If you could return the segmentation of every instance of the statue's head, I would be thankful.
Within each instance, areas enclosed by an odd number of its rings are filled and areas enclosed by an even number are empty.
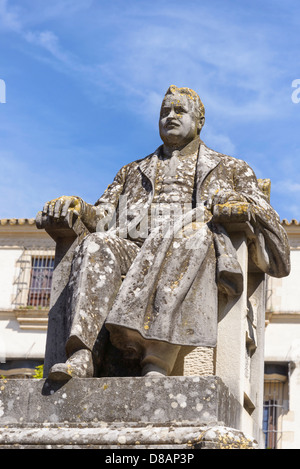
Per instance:
[[[181,88],[171,85],[167,91],[164,97],[161,108],[159,125],[160,135],[164,143],[168,146],[177,147],[181,147],[187,144],[198,136],[204,124],[205,118],[205,108],[197,93],[191,89],[185,87]]]

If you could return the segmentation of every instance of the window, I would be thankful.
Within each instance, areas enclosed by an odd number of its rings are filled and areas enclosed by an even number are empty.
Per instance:
[[[264,398],[263,419],[263,430],[265,437],[265,449],[280,449],[282,441],[282,423],[283,417],[286,412],[286,386],[288,373],[288,369],[287,365],[267,365],[265,367]]]
[[[54,265],[54,257],[37,256],[33,256],[31,260],[31,272],[29,289],[27,305],[37,307],[49,307],[50,301],[50,297],[52,280],[52,276]]]
[[[17,309],[27,308],[30,309],[38,309],[49,308],[52,278],[54,267],[54,254],[53,250],[27,250],[25,249],[17,262],[16,268],[15,289],[15,293],[12,302],[12,306]]]
[[[277,449],[279,445],[281,437],[281,432],[279,426],[279,417],[281,416],[283,407],[280,399],[269,399],[264,401],[263,425],[263,429],[265,436],[265,448],[270,449]],[[276,395],[280,393],[279,387],[282,387],[282,383],[272,383],[275,388],[278,387],[277,392],[275,392]]]

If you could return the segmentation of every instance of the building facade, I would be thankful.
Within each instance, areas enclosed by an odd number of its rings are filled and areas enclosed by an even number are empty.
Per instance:
[[[45,231],[36,228],[34,219],[1,219],[0,224],[0,375],[9,378],[30,378],[35,375],[37,367],[43,363],[45,350],[51,284],[54,261],[55,244]],[[300,224],[294,220],[290,222],[283,220],[283,225],[288,234],[291,248],[291,272],[288,277],[280,279],[267,278],[265,341],[265,369],[264,414],[263,426],[265,433],[265,448],[290,449],[300,448],[300,366],[300,289],[299,285],[300,269]]]
[[[282,223],[288,234],[291,248],[291,272],[289,276],[281,279],[267,278],[267,295],[265,341],[265,378],[264,413],[264,427],[266,431],[266,447],[282,449],[300,449],[300,443],[300,318],[300,224],[295,220],[289,222],[284,219]]]
[[[31,377],[35,372],[36,367],[42,364],[44,358],[52,272],[54,264],[54,241],[44,232],[36,228],[34,219],[1,219],[0,224],[0,375],[10,378],[23,377]]]

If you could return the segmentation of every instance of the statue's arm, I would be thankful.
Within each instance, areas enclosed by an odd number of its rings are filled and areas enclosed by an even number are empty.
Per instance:
[[[257,265],[265,272],[272,276],[281,277],[288,275],[290,271],[290,249],[287,235],[280,222],[279,216],[269,203],[266,197],[259,188],[256,176],[251,168],[243,161],[239,161],[233,177],[234,186],[234,190],[243,197],[248,205],[249,221],[253,229],[255,235],[252,241],[249,245],[249,251],[252,258]]]
[[[211,210],[213,214],[213,221],[222,225],[227,229],[233,226],[245,226],[250,227],[249,246],[249,253],[254,263],[264,272],[272,276],[279,277],[283,277],[289,274],[290,270],[290,248],[286,232],[281,225],[279,216],[276,212],[270,205],[266,197],[259,188],[257,179],[253,171],[244,161],[231,159],[227,166],[228,170],[228,180],[231,181],[226,190],[221,190],[213,196]]]
[[[126,176],[126,167],[123,167],[117,174],[112,184],[108,186],[102,197],[93,205],[86,202],[78,196],[62,196],[56,199],[46,202],[43,208],[42,215],[44,220],[48,219],[63,220],[71,215],[79,217],[90,232],[95,232],[99,221],[111,217],[111,214],[117,206],[119,197],[122,191]]]

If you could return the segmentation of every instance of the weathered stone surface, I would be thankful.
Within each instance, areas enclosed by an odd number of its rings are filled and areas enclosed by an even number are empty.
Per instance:
[[[103,425],[92,424],[88,426],[83,425],[73,427],[67,424],[35,425],[28,426],[7,426],[1,431],[0,440],[0,449],[11,449],[13,446],[18,449],[27,448],[36,449],[40,448],[55,449],[87,449],[190,449],[257,449],[258,445],[253,438],[245,436],[243,432],[222,425],[210,426],[189,426],[181,425],[165,426],[159,425],[135,426],[131,424],[126,427],[117,424]]]
[[[240,431],[231,429],[238,428],[241,410],[240,406],[220,380],[215,377],[165,377],[153,378],[141,378],[73,379],[62,385],[51,383],[46,380],[0,380],[0,448],[11,447],[87,447],[107,448],[152,447],[177,448],[208,447],[215,441],[222,443],[222,435],[229,433],[228,445],[242,435]],[[256,445],[250,438],[247,444]],[[214,433],[206,433],[214,428]],[[245,445],[247,439],[243,434]],[[227,433],[220,430],[226,428]]]
[[[289,271],[289,245],[278,216],[261,190],[253,171],[244,161],[210,150],[200,139],[200,133],[205,121],[203,104],[195,91],[171,86],[163,99],[159,121],[160,134],[163,144],[153,153],[120,169],[112,183],[94,205],[87,204],[78,197],[61,197],[46,203],[37,220],[37,224],[59,239],[60,228],[55,235],[55,226],[67,223],[71,229],[70,240],[73,258],[71,273],[69,265],[61,276],[53,276],[66,287],[58,296],[59,288],[55,292],[59,308],[51,308],[45,372],[62,356],[64,361],[64,350],[56,354],[50,349],[54,343],[60,349],[63,337],[69,357],[80,348],[90,350],[95,364],[94,376],[119,376],[119,370],[106,370],[103,366],[106,351],[101,332],[105,327],[110,332],[109,341],[125,355],[134,352],[141,364],[140,376],[148,373],[147,365],[154,356],[160,360],[153,360],[152,367],[162,374],[170,374],[175,363],[176,351],[170,349],[168,354],[155,351],[149,341],[158,341],[178,347],[216,347],[218,332],[218,292],[226,293],[229,299],[241,296],[244,285],[244,275],[229,233],[233,230],[245,230],[250,259],[257,269],[274,276],[286,276]],[[75,249],[73,222],[69,223],[73,215],[78,217],[89,233]],[[65,251],[59,258],[64,263],[67,259]],[[146,367],[142,365],[146,356]]]
[[[171,86],[163,99],[159,122],[160,134],[163,144],[151,154],[120,169],[112,183],[93,206],[74,196],[64,196],[46,203],[37,218],[37,227],[46,229],[57,242],[44,376],[56,380],[72,380],[62,387],[44,382],[40,394],[33,390],[34,401],[28,401],[31,392],[15,398],[17,414],[7,411],[7,398],[2,419],[15,417],[16,421],[7,425],[20,425],[20,415],[28,425],[48,425],[55,440],[56,426],[67,423],[72,429],[82,424],[81,442],[88,431],[91,439],[96,425],[102,444],[122,444],[133,444],[130,434],[140,435],[146,446],[155,443],[156,430],[148,434],[147,426],[158,428],[158,442],[186,444],[186,435],[203,446],[224,438],[229,445],[238,437],[233,431],[206,433],[208,426],[223,425],[248,432],[257,438],[261,437],[263,377],[263,334],[265,274],[281,277],[289,274],[289,243],[278,216],[269,203],[269,193],[259,184],[253,171],[244,161],[211,150],[199,138],[205,120],[203,103],[193,90]],[[153,374],[172,377],[147,381]],[[203,379],[199,376],[218,375],[223,381],[211,376]],[[108,426],[102,435],[101,422]],[[177,377],[188,375],[190,379]]]
[[[66,421],[70,423],[109,422],[119,422],[168,423],[185,422],[191,424],[207,424],[221,422],[229,426],[238,427],[239,409],[234,398],[230,396],[227,389],[217,377],[162,377],[152,378],[136,377],[134,378],[106,378],[78,379],[74,378],[62,386],[46,380],[1,380],[0,409],[0,424],[31,423],[60,423]]]

